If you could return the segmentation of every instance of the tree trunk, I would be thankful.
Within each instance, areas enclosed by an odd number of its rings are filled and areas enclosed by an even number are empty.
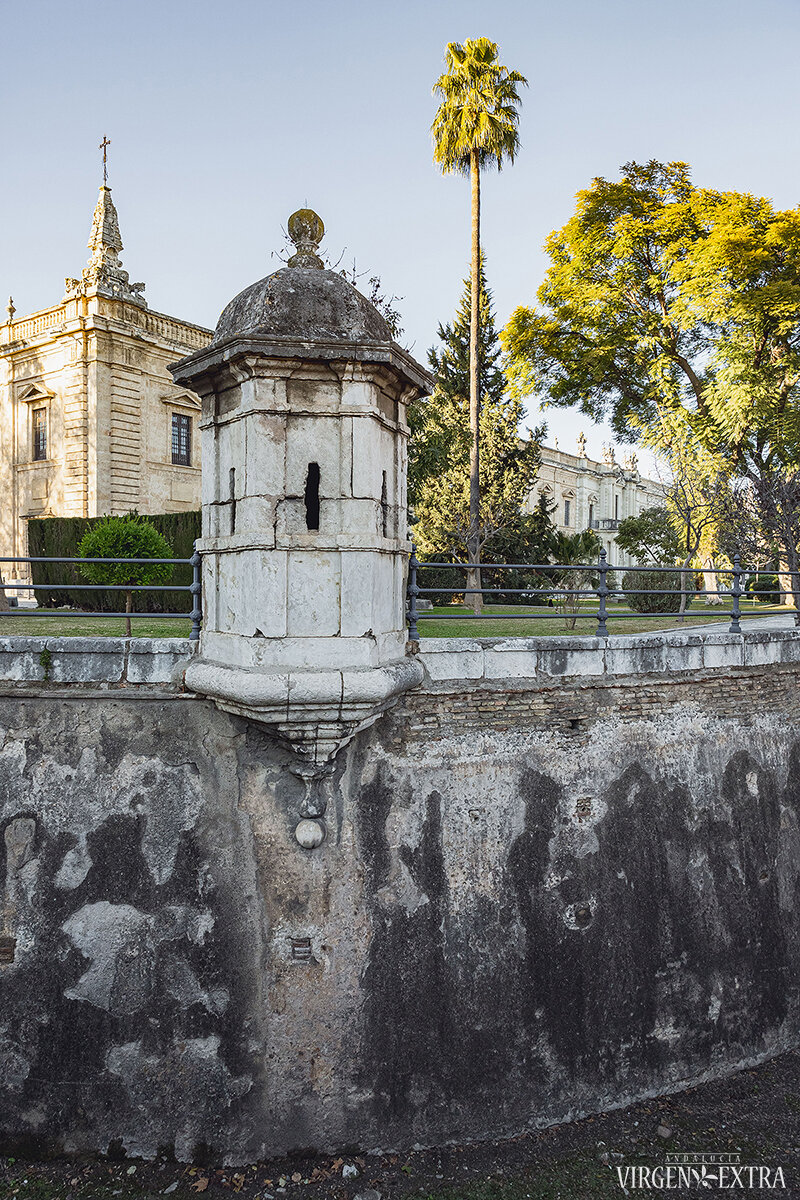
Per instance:
[[[130,614],[132,610],[132,592],[128,591],[126,593],[126,635],[129,639],[132,633],[131,626],[131,619]]]
[[[718,577],[713,559],[708,556],[703,563],[706,570],[703,574],[703,586],[706,593],[705,602],[705,606],[723,605],[723,596],[708,593],[710,592],[719,592],[719,584]]]
[[[678,623],[684,623],[688,597],[688,583],[689,573],[686,569],[691,561],[692,554],[683,561],[680,577],[681,597],[680,601]]]
[[[786,602],[793,602],[795,607],[794,620],[795,626],[800,626],[800,556],[795,548],[790,544],[785,550],[788,572],[788,580],[791,590]]]
[[[471,304],[470,331],[470,525],[468,535],[468,552],[470,562],[480,564],[480,433],[479,428],[480,406],[479,335],[480,235],[480,172],[477,152],[473,149],[471,156]],[[472,569],[467,576],[467,586],[481,588],[481,574],[479,569]],[[477,591],[469,599],[476,614],[482,611],[482,595]]]
[[[784,560],[778,561],[777,574],[779,582],[780,594],[779,601],[780,605],[792,606],[795,602],[795,594],[796,586],[793,582],[791,574],[791,569],[788,562],[784,561],[786,556],[784,551]]]

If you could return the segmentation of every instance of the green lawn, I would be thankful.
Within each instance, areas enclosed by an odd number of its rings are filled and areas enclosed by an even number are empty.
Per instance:
[[[38,610],[25,610],[22,616],[18,610],[0,614],[0,636],[125,637],[125,618],[112,618],[95,615],[86,618],[70,615],[70,609],[42,609]],[[167,619],[154,615],[149,617],[132,618],[132,636],[148,638],[177,637],[189,637],[191,625],[189,618]]]
[[[509,614],[512,619],[492,620],[490,615],[475,619],[464,605],[436,606],[432,613],[451,617],[463,613],[463,619],[437,620],[426,615],[419,620],[420,637],[511,637],[596,635],[596,603],[582,604],[582,611],[590,615],[578,617],[574,630],[567,628],[563,617],[554,610],[539,607],[487,605],[484,611],[488,614]],[[125,618],[113,618],[96,615],[81,617],[71,615],[69,609],[40,609],[0,613],[0,636],[125,637]],[[608,606],[610,635],[671,629],[688,629],[692,626],[718,622],[722,630],[727,628],[731,617],[719,617],[713,607],[694,605],[684,623],[669,617],[646,618],[632,613],[627,607],[613,603]],[[132,636],[150,638],[175,637],[188,638],[192,627],[189,618],[168,619],[155,615],[132,619]],[[742,617],[787,613],[787,608],[742,602]]]
[[[490,615],[478,618],[468,615],[472,611],[462,605],[434,606],[433,616],[426,614],[418,621],[420,637],[512,637],[596,635],[597,628],[596,603],[581,605],[581,611],[593,615],[579,616],[574,628],[568,628],[564,618],[554,610],[537,607],[486,605],[483,612],[490,614],[510,614],[511,619],[492,620]],[[702,605],[692,606],[684,622],[674,617],[644,617],[631,611],[627,606],[611,603],[608,607],[607,627],[611,635],[674,629],[689,629],[694,625],[719,623],[722,632],[730,625],[731,616],[719,616],[715,607]],[[787,612],[786,608],[743,602],[741,608],[741,618]],[[450,619],[457,614],[465,614],[465,619],[436,620],[436,615],[447,615]]]

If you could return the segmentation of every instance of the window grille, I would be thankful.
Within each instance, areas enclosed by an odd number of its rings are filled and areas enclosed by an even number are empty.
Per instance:
[[[172,464],[191,466],[191,416],[173,412],[172,417]]]
[[[47,456],[47,410],[44,406],[33,410],[32,415],[33,445],[33,461],[39,461],[46,460]]]

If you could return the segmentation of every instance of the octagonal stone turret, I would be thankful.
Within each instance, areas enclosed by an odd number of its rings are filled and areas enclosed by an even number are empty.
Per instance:
[[[204,617],[199,656],[187,672],[187,686],[213,697],[220,706],[271,725],[317,767],[327,763],[356,730],[375,719],[396,696],[422,679],[418,661],[406,655],[405,580],[408,555],[406,493],[406,405],[432,386],[429,374],[393,341],[387,324],[375,307],[338,273],[325,269],[316,251],[324,226],[313,210],[301,210],[289,219],[289,231],[297,249],[287,266],[243,290],[224,309],[210,345],[171,367],[174,380],[202,396],[203,536],[202,540]]]

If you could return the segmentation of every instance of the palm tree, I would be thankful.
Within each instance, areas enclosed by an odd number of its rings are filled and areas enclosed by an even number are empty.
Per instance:
[[[518,130],[519,85],[528,85],[524,76],[498,63],[498,45],[486,38],[448,44],[445,55],[446,71],[434,84],[433,93],[442,99],[431,129],[434,142],[434,160],[444,173],[457,173],[469,176],[471,181],[471,217],[470,424],[471,436],[470,467],[470,519],[469,548],[470,562],[479,563],[480,471],[479,412],[480,408],[479,375],[480,172],[493,165],[500,171],[505,160],[513,162],[520,145]],[[480,572],[475,570],[468,579],[468,586],[480,587]],[[475,593],[474,608],[480,610],[480,593]]]

